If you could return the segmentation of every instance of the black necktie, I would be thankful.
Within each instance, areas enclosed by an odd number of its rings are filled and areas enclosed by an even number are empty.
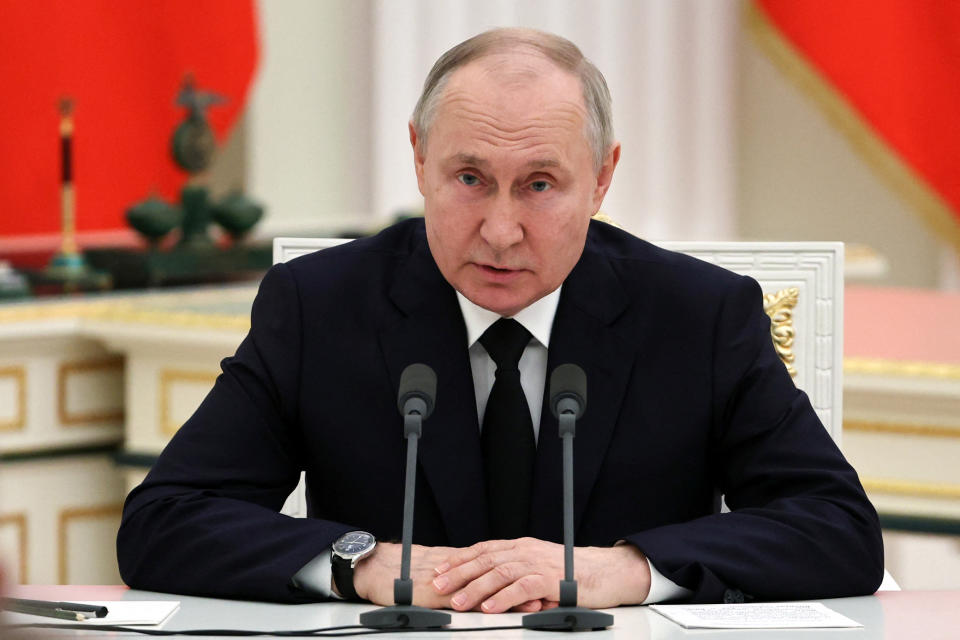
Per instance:
[[[486,477],[488,507],[492,537],[496,539],[513,539],[527,534],[527,523],[531,497],[534,458],[536,449],[530,412],[521,384],[518,362],[532,335],[514,319],[501,318],[485,331],[479,340],[497,366],[494,383],[489,396],[484,416],[481,437]]]

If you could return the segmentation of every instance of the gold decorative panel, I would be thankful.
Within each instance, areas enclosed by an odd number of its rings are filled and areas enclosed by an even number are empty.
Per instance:
[[[943,483],[915,482],[916,481],[862,477],[861,481],[864,488],[868,493],[883,493],[910,496],[920,498],[935,498],[953,500],[960,500],[960,485]]]
[[[15,513],[0,514],[0,527],[11,526],[17,530],[18,550],[19,579],[21,584],[28,584],[28,549],[27,518],[26,514],[22,512]]]
[[[0,431],[15,431],[23,429],[26,423],[27,388],[26,377],[26,371],[23,365],[17,365],[0,368],[0,382],[5,379],[12,380],[15,387],[14,397],[16,398],[16,412],[10,417],[6,417],[0,416]]]
[[[58,518],[58,576],[59,584],[69,584],[68,556],[69,550],[68,530],[71,523],[85,519],[98,519],[109,518],[119,520],[122,513],[122,504],[115,504],[93,507],[68,508],[60,512]]]
[[[172,395],[174,386],[180,384],[205,384],[207,392],[213,386],[219,373],[215,372],[165,369],[160,372],[158,393],[159,411],[159,424],[162,432],[167,435],[174,435],[181,425],[173,418],[172,403]]]
[[[121,356],[107,358],[88,361],[62,363],[58,369],[57,387],[58,401],[58,417],[62,425],[69,426],[94,422],[121,421],[124,417],[123,407],[83,412],[74,412],[69,409],[67,397],[67,385],[71,376],[102,372],[119,372],[122,380],[124,361]]]
[[[883,376],[934,378],[950,380],[960,380],[960,364],[908,361],[901,361],[867,358],[850,357],[844,359],[844,372],[851,374],[861,374]]]
[[[915,423],[898,423],[849,419],[844,419],[843,424],[843,430],[873,433],[885,433],[902,435],[932,437],[954,439],[960,439],[960,426],[954,427],[939,425]]]
[[[785,365],[792,378],[797,376],[797,371],[794,365],[795,361],[795,354],[793,349],[796,332],[793,322],[793,311],[799,301],[799,290],[796,286],[764,295],[764,309],[771,320],[771,334],[777,353]]]

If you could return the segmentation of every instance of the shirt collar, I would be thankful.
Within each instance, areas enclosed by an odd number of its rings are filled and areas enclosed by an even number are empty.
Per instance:
[[[535,339],[548,349],[550,335],[560,296],[561,286],[523,309],[512,317],[531,333]],[[457,291],[457,297],[466,326],[469,347],[475,344],[484,332],[502,316],[498,314],[479,306],[472,302]]]

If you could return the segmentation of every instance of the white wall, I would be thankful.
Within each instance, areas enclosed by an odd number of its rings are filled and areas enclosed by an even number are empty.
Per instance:
[[[260,0],[264,58],[249,114],[249,190],[270,207],[264,230],[340,224],[345,220],[373,224],[386,221],[399,209],[418,209],[423,205],[414,178],[406,124],[432,62],[447,48],[489,27],[517,25],[548,29],[574,40],[605,74],[613,94],[615,130],[624,147],[621,164],[603,210],[633,232],[655,238],[709,239],[732,236],[735,180],[734,125],[734,75],[738,13],[736,3],[689,0],[594,0],[543,0],[476,2],[465,0],[328,0],[324,2]]]
[[[266,235],[305,229],[331,229],[370,218],[369,153],[370,34],[367,2],[346,0],[264,0],[259,3],[262,54],[246,120],[247,191],[266,204],[268,212],[258,233]]]

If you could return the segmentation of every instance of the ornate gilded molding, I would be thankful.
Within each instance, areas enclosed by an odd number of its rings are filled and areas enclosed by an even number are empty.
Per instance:
[[[795,360],[795,354],[793,348],[796,332],[793,322],[793,311],[799,301],[799,290],[796,286],[772,293],[764,294],[763,299],[764,310],[771,319],[771,335],[778,355],[793,378],[797,377],[797,371],[794,366]]]
[[[83,413],[71,413],[67,405],[66,389],[69,376],[96,371],[107,371],[116,370],[123,374],[124,361],[123,357],[115,356],[96,360],[61,363],[58,368],[57,383],[57,399],[58,417],[61,425],[68,426],[82,425],[94,422],[117,421],[123,420],[124,416],[123,408]]]
[[[844,431],[851,431],[871,433],[886,433],[900,435],[932,437],[955,439],[960,439],[960,425],[954,427],[948,426],[913,423],[896,423],[850,419],[845,419],[843,425]]]
[[[935,378],[953,380],[960,380],[960,365],[955,364],[911,361],[900,361],[880,359],[851,357],[844,359],[844,372],[848,374],[862,374],[883,376]]]
[[[19,584],[25,584],[29,583],[28,569],[28,551],[29,539],[27,533],[27,515],[23,512],[17,512],[0,515],[0,527],[7,526],[14,526],[17,530],[18,550]]]
[[[69,584],[68,555],[69,551],[68,542],[68,529],[71,522],[82,519],[115,518],[119,520],[122,513],[123,504],[117,504],[92,507],[67,508],[58,513],[58,576],[59,584]]]
[[[172,386],[177,383],[204,383],[212,387],[220,372],[186,370],[162,369],[159,374],[159,384],[157,392],[159,411],[158,424],[164,436],[172,436],[177,432],[181,425],[177,423],[171,418],[170,401],[170,394]]]
[[[17,411],[13,418],[4,420],[0,420],[0,432],[7,431],[18,431],[23,429],[26,424],[27,416],[27,379],[26,370],[23,365],[14,365],[0,368],[0,379],[7,378],[12,378],[17,388],[16,394],[17,400]]]
[[[249,329],[249,315],[239,315],[211,313],[197,313],[186,311],[171,311],[156,309],[142,309],[132,302],[116,301],[117,302],[49,304],[32,305],[26,304],[0,310],[0,323],[14,323],[33,322],[65,319],[140,324],[166,327],[245,331]]]
[[[960,499],[960,485],[941,483],[932,483],[865,477],[861,477],[862,486],[868,492],[902,495],[914,497],[948,499],[955,500]]]

